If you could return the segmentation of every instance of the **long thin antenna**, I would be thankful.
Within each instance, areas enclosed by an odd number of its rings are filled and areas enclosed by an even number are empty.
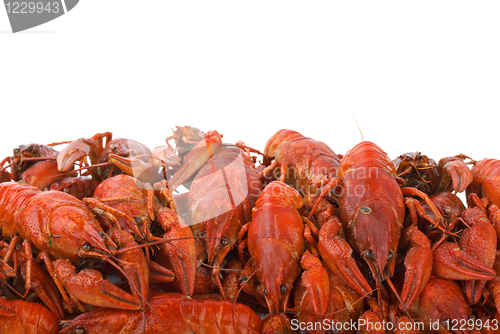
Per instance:
[[[364,137],[363,136],[360,128],[355,116],[353,109],[352,100],[350,100],[351,105],[351,109],[353,117],[357,126],[359,131],[362,138],[362,141],[364,141]]]

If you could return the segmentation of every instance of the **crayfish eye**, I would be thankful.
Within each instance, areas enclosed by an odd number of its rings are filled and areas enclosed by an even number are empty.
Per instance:
[[[389,252],[388,257],[389,260],[391,260],[394,256],[395,255],[391,252]]]
[[[444,210],[444,214],[448,215],[451,214],[452,209],[450,208],[452,207],[446,207]]]
[[[205,232],[199,232],[198,236],[203,237],[204,237],[208,234]]]
[[[449,328],[449,324],[450,320],[448,319],[444,319],[442,320],[441,321],[441,325],[445,327],[445,328]]]
[[[264,296],[267,296],[267,290],[265,287],[263,291]]]
[[[369,249],[366,251],[366,257],[372,259],[374,258],[374,254],[373,250]]]
[[[86,329],[85,328],[81,326],[77,326],[74,331],[75,334],[83,334],[87,333]]]
[[[90,244],[86,243],[85,242],[82,246],[82,250],[86,252],[90,251],[92,247],[91,246]]]
[[[281,293],[285,293],[287,289],[286,285],[285,284],[281,284],[280,287],[280,291]]]
[[[370,214],[372,212],[371,208],[364,206],[363,205],[360,209],[361,212],[365,214]]]
[[[222,240],[221,238],[220,244],[224,247],[228,245],[229,245],[229,240],[224,238]]]

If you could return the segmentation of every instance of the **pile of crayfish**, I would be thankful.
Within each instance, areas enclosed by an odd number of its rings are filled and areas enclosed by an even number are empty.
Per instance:
[[[108,132],[68,142],[21,145],[0,163],[0,293],[0,333],[434,333],[500,333],[500,253],[496,252],[500,231],[500,159],[475,160],[463,154],[434,160],[418,152],[403,154],[392,161],[378,145],[365,140],[340,156],[324,143],[290,130],[281,130],[271,136],[262,152],[240,141],[233,145],[223,143],[221,134],[214,130],[206,133],[188,126],[176,128],[163,145],[152,149],[132,139],[115,138]],[[456,194],[465,192],[466,206]]]

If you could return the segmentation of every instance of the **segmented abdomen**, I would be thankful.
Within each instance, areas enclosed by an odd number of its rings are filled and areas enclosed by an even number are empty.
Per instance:
[[[355,146],[345,154],[338,168],[338,175],[340,179],[343,179],[346,174],[360,168],[378,168],[386,172],[395,176],[397,172],[391,160],[385,151],[384,151],[377,145],[368,141],[363,141]]]
[[[41,192],[38,188],[26,184],[13,182],[0,183],[0,225],[2,229],[2,236],[7,237],[12,236],[17,234],[17,228],[15,222],[15,217],[19,209],[23,207],[33,196]]]
[[[314,139],[305,137],[296,131],[288,130],[280,130],[268,140],[264,153],[267,158],[275,158],[278,163],[286,162],[287,166],[287,176],[285,182],[295,188],[304,196],[308,194],[317,194],[320,186],[324,185],[336,176],[340,160],[333,150],[324,143]]]
[[[269,158],[275,158],[275,152],[278,147],[285,143],[298,139],[305,138],[303,135],[296,131],[287,129],[281,129],[274,134],[267,142],[264,151],[264,155]]]
[[[173,293],[166,293],[151,297],[146,308],[141,311],[129,311],[100,308],[85,313],[76,318],[66,327],[60,333],[78,333],[77,329],[86,328],[88,334],[109,332],[120,333],[134,333],[138,332],[146,334],[155,333],[171,334],[198,333],[260,333],[262,322],[258,315],[247,306],[229,301],[202,300],[202,301],[195,300],[181,294]]]
[[[0,316],[0,333],[22,333],[45,334],[55,334],[59,332],[59,326],[57,317],[53,313],[43,306],[39,304],[22,300],[14,300],[10,301],[4,300],[8,302],[16,313],[12,316]]]

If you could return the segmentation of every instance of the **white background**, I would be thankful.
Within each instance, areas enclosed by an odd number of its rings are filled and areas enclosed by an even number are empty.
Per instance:
[[[34,142],[45,143],[89,137],[98,132],[112,131],[115,137],[126,137],[145,143],[151,148],[164,144],[164,139],[175,125],[192,125],[206,132],[214,128],[224,135],[224,142],[244,141],[262,151],[268,138],[281,128],[290,128],[326,143],[336,152],[342,154],[362,140],[353,117],[354,112],[365,139],[378,143],[393,159],[403,153],[417,150],[435,159],[464,152],[477,160],[487,157],[500,158],[498,139],[500,100],[500,11],[499,2],[383,1],[360,2],[310,1],[175,1],[82,0],[71,12],[53,21],[22,33],[12,34],[5,9],[0,6],[0,157],[11,155],[13,147]]]

